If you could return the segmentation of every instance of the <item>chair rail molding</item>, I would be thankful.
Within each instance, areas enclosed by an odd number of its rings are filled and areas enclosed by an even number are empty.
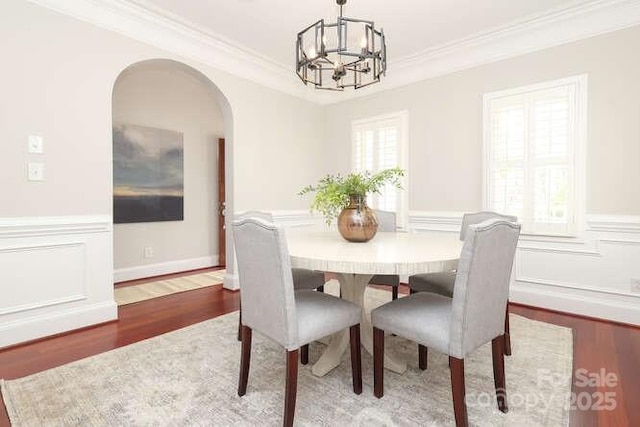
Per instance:
[[[511,288],[511,301],[566,312],[640,325],[640,290],[637,284],[640,280],[640,265],[637,261],[640,257],[640,216],[614,215],[586,215],[586,229],[576,238],[522,235],[518,244]],[[439,212],[409,211],[410,231],[427,233],[442,232],[459,233],[463,212]]]
[[[0,270],[3,274],[2,282],[11,286],[5,286],[0,304],[0,348],[54,334],[117,319],[117,307],[113,298],[112,261],[112,225],[110,216],[86,216],[0,218]]]
[[[392,71],[382,85],[374,86],[363,92],[359,91],[337,94],[321,93],[302,85],[291,71],[289,65],[276,62],[245,46],[240,45],[178,16],[156,8],[148,3],[123,0],[27,0],[33,3],[174,53],[231,73],[240,77],[319,104],[329,104],[372,94],[419,81],[548,48],[640,24],[640,3],[636,0],[594,0],[584,3],[564,6],[522,19],[391,61],[390,67]]]

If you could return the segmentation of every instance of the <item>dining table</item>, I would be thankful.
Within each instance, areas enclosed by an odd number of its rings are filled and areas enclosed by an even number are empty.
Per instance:
[[[318,230],[299,228],[291,228],[286,231],[288,249],[292,267],[335,273],[340,284],[341,297],[362,307],[361,334],[361,342],[367,352],[373,354],[373,334],[370,316],[364,306],[364,297],[365,291],[373,275],[384,274],[407,276],[417,274],[450,271],[456,268],[463,244],[455,233],[378,232],[372,240],[365,242],[350,242],[342,238],[336,230]],[[349,345],[349,334],[346,330],[331,337],[328,345],[319,359],[312,367],[312,373],[317,376],[323,376],[339,365],[343,356]],[[404,373],[407,364],[395,355],[392,348],[385,349],[384,366],[397,373]]]

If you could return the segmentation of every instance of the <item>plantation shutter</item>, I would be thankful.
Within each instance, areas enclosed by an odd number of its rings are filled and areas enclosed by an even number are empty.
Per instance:
[[[353,123],[353,141],[352,170],[360,172],[368,171],[374,173],[385,169],[399,167],[406,169],[403,163],[403,122],[406,118],[401,114],[381,118],[357,122]],[[406,209],[403,202],[403,191],[388,184],[381,190],[381,194],[369,194],[367,201],[368,205],[374,209],[396,212],[397,216],[397,222],[400,229],[405,227]]]
[[[577,104],[577,84],[569,82],[564,84],[551,84],[547,87],[538,87],[534,90],[525,90],[515,94],[495,96],[490,95],[485,99],[487,156],[488,164],[487,177],[488,209],[507,214],[516,215],[523,224],[523,232],[534,234],[566,235],[575,233],[577,218],[576,163],[576,149],[578,137],[576,116],[580,110]]]

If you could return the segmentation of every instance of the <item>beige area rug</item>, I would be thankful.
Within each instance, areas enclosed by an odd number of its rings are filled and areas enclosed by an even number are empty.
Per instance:
[[[236,396],[241,345],[236,339],[238,317],[236,312],[173,332],[20,379],[1,382],[2,391],[13,426],[280,426],[282,422],[284,392],[285,354],[282,348],[258,334],[254,335],[248,390],[243,398]],[[363,350],[363,393],[357,396],[352,392],[350,362],[346,353],[340,366],[322,378],[312,376],[309,366],[300,366],[295,425],[308,426],[429,426],[454,424],[449,374],[446,355],[429,352],[428,371],[417,369],[417,346],[401,338],[388,336],[387,346],[394,347],[410,365],[402,376],[385,370],[385,397],[377,400],[373,395],[372,357]],[[511,324],[514,355],[506,358],[506,373],[510,412],[506,415],[497,410],[494,393],[490,345],[482,347],[467,358],[465,367],[469,418],[473,426],[568,426],[568,411],[572,372],[572,330],[511,315]],[[369,302],[388,300],[391,293],[369,288],[367,294]],[[310,347],[310,363],[316,361],[325,345],[313,342]]]
[[[116,288],[114,291],[115,300],[119,306],[138,302],[158,297],[191,290],[197,289],[222,283],[225,275],[225,270],[218,270],[209,272],[146,283],[138,285],[128,286]]]

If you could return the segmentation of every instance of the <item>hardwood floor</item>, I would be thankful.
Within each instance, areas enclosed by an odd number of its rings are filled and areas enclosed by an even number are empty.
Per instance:
[[[15,379],[168,332],[239,309],[239,293],[222,289],[221,284],[210,287],[181,293],[120,307],[118,321],[22,345],[0,350],[0,378]],[[574,332],[574,372],[573,391],[577,397],[576,404],[582,408],[598,402],[599,393],[613,392],[615,407],[611,410],[571,410],[571,426],[640,426],[640,406],[637,401],[640,394],[640,328],[595,320],[512,304],[510,309],[512,313],[542,321],[572,328]],[[583,379],[575,374],[581,368],[590,373],[600,373],[601,369],[617,376],[618,382],[610,387],[605,385],[580,387],[576,385]],[[10,426],[4,405],[0,405],[0,426]],[[514,343],[514,352],[518,352],[517,339]]]

